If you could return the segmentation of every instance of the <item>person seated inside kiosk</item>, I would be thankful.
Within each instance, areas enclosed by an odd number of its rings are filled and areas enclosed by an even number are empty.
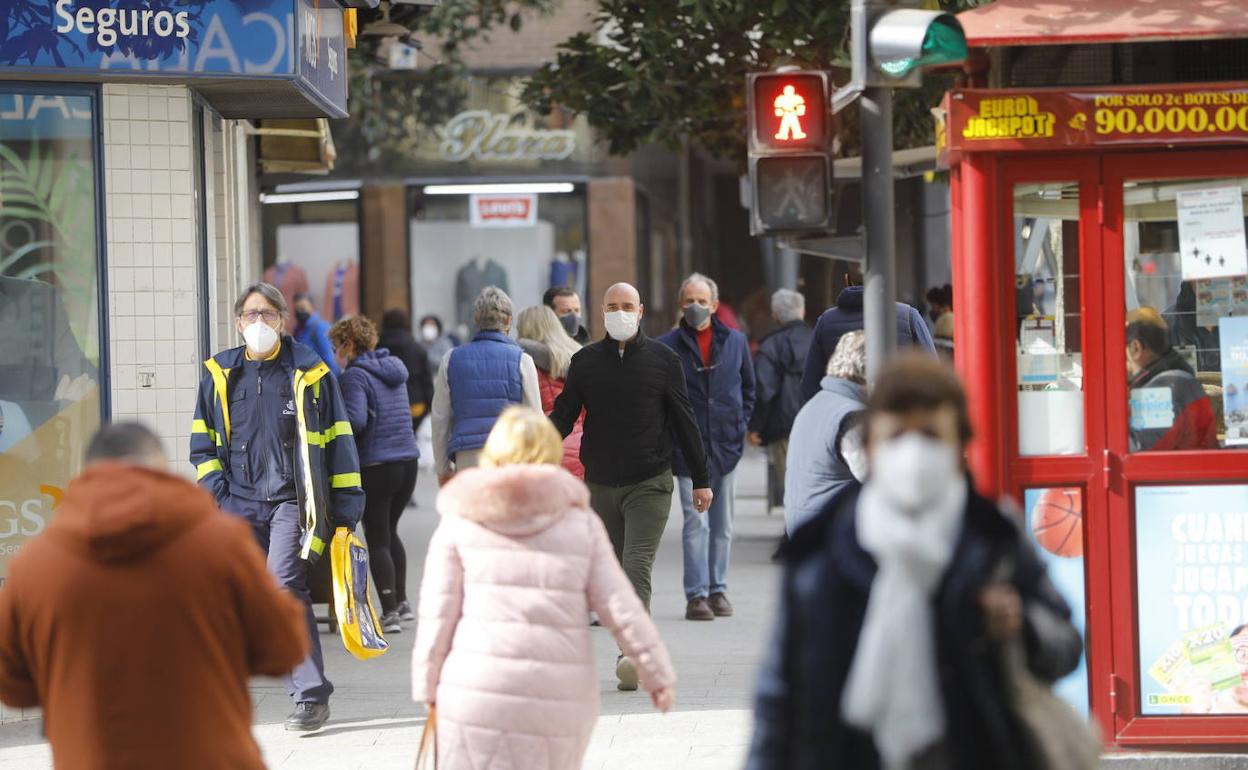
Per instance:
[[[1126,353],[1129,382],[1130,432],[1130,451],[1135,451],[1218,449],[1217,423],[1212,405],[1189,363],[1171,345],[1168,326],[1159,313],[1151,307],[1141,307],[1128,313],[1126,331]]]

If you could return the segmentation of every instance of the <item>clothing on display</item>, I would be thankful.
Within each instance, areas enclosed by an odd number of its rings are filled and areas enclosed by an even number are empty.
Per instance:
[[[264,281],[278,288],[286,301],[288,307],[293,307],[296,294],[310,292],[307,274],[299,265],[295,264],[287,258],[279,258],[276,264],[266,269],[263,276]],[[293,314],[286,320],[286,334],[293,334],[295,330],[295,321]]]
[[[327,275],[323,303],[321,307],[323,315],[331,322],[360,314],[359,268],[356,262],[349,260],[340,260]]]
[[[495,286],[505,292],[509,291],[508,273],[504,267],[492,259],[488,259],[483,263],[479,257],[462,266],[456,274],[456,323],[475,330],[474,316],[474,304],[481,291],[488,286]]]

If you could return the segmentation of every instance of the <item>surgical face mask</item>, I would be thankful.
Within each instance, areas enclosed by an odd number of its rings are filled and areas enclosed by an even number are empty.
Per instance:
[[[868,482],[890,501],[907,512],[918,513],[942,498],[943,494],[960,478],[957,451],[946,442],[913,432],[908,432],[871,449]]]
[[[571,313],[559,317],[560,322],[566,333],[570,336],[575,336],[578,332],[581,326],[581,318],[579,314],[575,313]]]
[[[262,321],[256,321],[246,327],[243,332],[244,339],[250,352],[254,355],[262,355],[270,352],[278,341],[278,334],[274,329]]]
[[[605,313],[604,318],[605,327],[610,337],[620,342],[625,342],[636,336],[639,326],[639,314],[634,312],[617,311]]]
[[[426,324],[421,327],[421,335],[424,340],[428,342],[431,342],[437,339],[438,335],[438,330],[435,324]]]
[[[686,323],[692,328],[697,329],[701,327],[711,316],[710,308],[694,303],[685,306],[683,310],[683,316]]]

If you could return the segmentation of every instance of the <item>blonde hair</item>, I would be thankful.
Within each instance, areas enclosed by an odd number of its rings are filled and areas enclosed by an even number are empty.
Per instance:
[[[517,321],[517,333],[519,338],[535,341],[546,346],[550,354],[550,367],[549,374],[556,379],[565,378],[572,356],[581,350],[580,345],[567,334],[554,311],[544,305],[526,308],[519,315]]]
[[[489,435],[480,457],[480,467],[491,468],[509,465],[557,465],[562,461],[563,445],[560,435],[548,418],[540,412],[531,408],[514,406],[503,411]]]

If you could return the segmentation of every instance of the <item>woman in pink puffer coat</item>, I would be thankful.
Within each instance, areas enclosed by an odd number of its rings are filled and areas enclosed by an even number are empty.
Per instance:
[[[436,505],[443,518],[430,543],[421,590],[418,625],[413,661],[413,699],[435,705],[438,769],[579,770],[599,712],[599,685],[587,615],[592,608],[634,664],[656,707],[665,712],[672,704],[675,676],[667,650],[616,559],[602,523],[590,507],[588,488],[558,465],[562,449],[559,435],[544,416],[531,409],[511,408],[501,416],[482,453],[482,467],[461,472],[441,490]]]

